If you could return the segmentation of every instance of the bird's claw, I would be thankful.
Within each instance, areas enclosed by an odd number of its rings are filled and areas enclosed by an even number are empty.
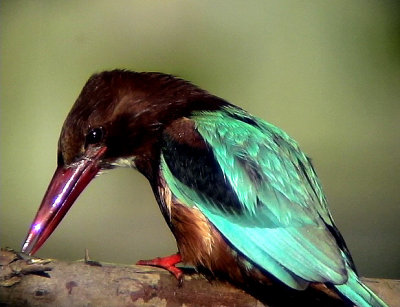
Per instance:
[[[183,281],[183,271],[179,268],[175,266],[176,264],[181,262],[183,260],[182,259],[179,253],[173,255],[165,257],[159,257],[149,260],[140,260],[135,264],[138,265],[142,265],[158,267],[165,269],[175,276],[175,277],[178,281],[178,285],[182,287]]]

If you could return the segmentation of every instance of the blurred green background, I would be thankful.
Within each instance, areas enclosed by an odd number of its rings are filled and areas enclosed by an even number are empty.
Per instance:
[[[92,73],[107,69],[122,68],[140,71],[160,71],[180,76],[281,127],[296,139],[312,158],[324,186],[335,221],[346,239],[361,274],[370,277],[400,278],[400,191],[400,22],[399,5],[394,1],[101,1],[15,1],[0,1],[1,64],[1,180],[0,245],[19,249],[56,166],[56,145],[63,121],[85,82]],[[139,259],[166,255],[176,251],[174,240],[163,220],[146,180],[137,172],[127,169],[119,169],[97,178],[80,197],[61,224],[37,255],[65,259],[80,259],[87,247],[93,259],[112,262],[133,263]]]

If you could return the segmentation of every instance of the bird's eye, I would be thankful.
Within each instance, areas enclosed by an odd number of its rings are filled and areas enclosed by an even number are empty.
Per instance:
[[[90,144],[96,144],[102,141],[104,133],[103,128],[101,127],[96,127],[98,128],[93,128],[89,130],[88,134],[86,136],[85,147],[89,145]]]

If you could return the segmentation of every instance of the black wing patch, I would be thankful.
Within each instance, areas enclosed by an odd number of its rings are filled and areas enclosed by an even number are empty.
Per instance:
[[[174,137],[164,132],[162,140],[161,150],[165,160],[171,172],[177,179],[190,188],[194,190],[200,195],[204,195],[205,198],[210,199],[217,208],[228,213],[234,213],[239,214],[243,211],[243,207],[239,201],[231,185],[226,181],[225,177],[212,152],[207,145],[203,146],[193,146],[186,142],[178,142]]]

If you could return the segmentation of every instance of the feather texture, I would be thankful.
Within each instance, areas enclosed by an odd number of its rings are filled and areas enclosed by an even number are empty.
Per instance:
[[[367,289],[358,279],[350,254],[327,208],[327,202],[318,179],[309,159],[299,148],[296,142],[280,129],[250,115],[241,109],[229,105],[217,111],[195,111],[190,119],[194,124],[194,128],[208,146],[202,152],[190,153],[190,161],[185,161],[186,149],[177,144],[167,147],[175,149],[171,152],[162,152],[161,161],[162,174],[173,194],[179,201],[189,207],[196,207],[228,241],[236,249],[256,265],[270,273],[287,285],[295,289],[305,289],[310,282],[319,282],[342,286],[335,287],[343,294],[351,299],[356,295],[350,293],[353,288],[346,283],[362,285],[358,288]],[[217,196],[220,186],[225,193],[225,198]],[[194,164],[196,168],[189,171],[188,167]],[[371,301],[370,290],[366,302]],[[385,306],[372,304],[370,306]]]
[[[329,212],[323,191],[310,161],[299,148],[296,142],[280,129],[255,117],[219,98],[183,80],[160,73],[140,73],[114,69],[93,75],[87,82],[64,123],[58,145],[58,166],[23,245],[23,252],[34,254],[52,233],[79,195],[95,175],[111,168],[125,166],[134,167],[149,180],[162,213],[176,239],[180,253],[172,257],[140,262],[144,264],[164,267],[178,278],[182,276],[181,270],[174,265],[181,260],[242,285],[262,286],[279,280],[291,288],[302,290],[309,285],[331,295],[336,290],[358,306],[387,306],[360,281],[348,249]]]

